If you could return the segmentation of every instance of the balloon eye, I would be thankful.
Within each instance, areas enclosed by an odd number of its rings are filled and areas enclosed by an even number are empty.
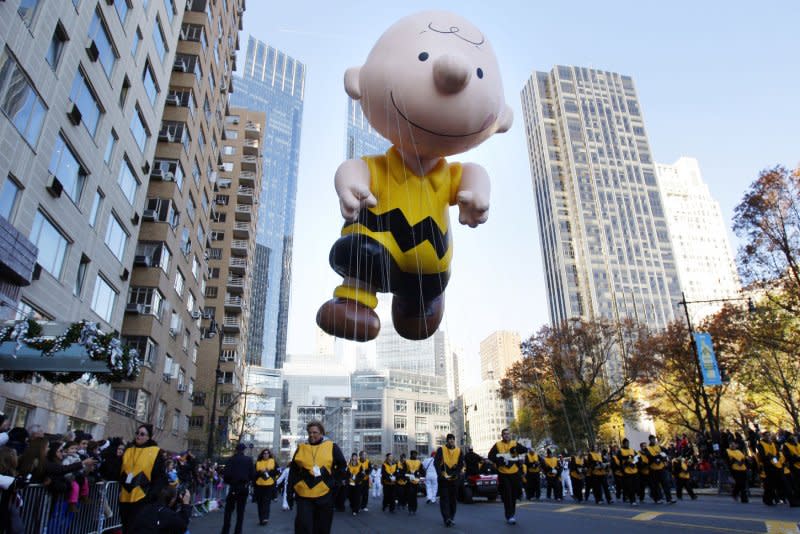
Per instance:
[[[477,74],[478,78],[482,79],[484,74],[482,69],[480,68],[477,69]]]
[[[424,62],[425,61],[429,58],[429,54],[426,52],[421,52],[418,57],[419,60]]]

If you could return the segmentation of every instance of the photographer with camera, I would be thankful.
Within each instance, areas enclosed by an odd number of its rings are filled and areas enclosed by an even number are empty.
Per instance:
[[[191,494],[188,488],[181,486],[177,488],[168,485],[160,491],[157,501],[146,505],[138,514],[131,529],[131,534],[184,534],[188,528],[191,512],[190,498]]]

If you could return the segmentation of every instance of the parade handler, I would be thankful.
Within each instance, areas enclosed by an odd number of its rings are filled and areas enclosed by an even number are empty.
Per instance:
[[[497,59],[485,36],[472,23],[453,13],[430,11],[408,16],[395,23],[379,38],[363,66],[346,70],[344,83],[347,94],[359,102],[372,127],[394,144],[386,154],[345,161],[336,171],[335,184],[345,225],[329,256],[332,268],[345,279],[317,314],[317,324],[330,335],[360,341],[374,340],[380,329],[376,292],[393,292],[392,317],[396,332],[408,339],[426,339],[439,327],[444,310],[443,295],[449,279],[452,248],[448,211],[450,205],[459,205],[459,222],[474,227],[487,221],[490,191],[489,174],[480,166],[472,163],[448,163],[444,157],[467,151],[499,132],[508,131],[514,116],[505,101]]]

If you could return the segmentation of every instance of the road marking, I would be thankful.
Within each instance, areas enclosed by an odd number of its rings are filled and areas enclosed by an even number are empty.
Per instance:
[[[765,520],[764,522],[767,528],[767,532],[771,534],[773,533],[778,534],[797,534],[800,530],[800,524],[796,524],[792,522],[772,520]]]
[[[648,521],[653,519],[663,514],[663,512],[655,512],[650,511],[646,512],[640,513],[630,518],[631,520],[642,521]]]
[[[567,506],[553,510],[556,512],[569,512],[575,510],[582,509],[583,507],[579,505],[570,505],[572,506]]]

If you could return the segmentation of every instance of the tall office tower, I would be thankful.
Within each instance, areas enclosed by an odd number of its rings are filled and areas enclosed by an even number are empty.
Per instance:
[[[251,305],[251,330],[248,342],[247,361],[251,364],[281,368],[285,359],[287,328],[290,293],[292,251],[305,77],[306,68],[303,64],[271,46],[249,37],[243,77],[236,79],[236,91],[231,98],[231,105],[266,112],[267,118],[262,154],[265,173],[259,200],[259,226],[257,236]]]
[[[383,137],[376,131],[371,126],[364,115],[360,103],[348,97],[346,140],[346,159],[357,159],[363,156],[381,154],[385,153],[391,145],[390,142]]]
[[[510,331],[496,331],[491,334],[480,343],[481,380],[501,380],[511,366],[522,358],[520,346],[520,336],[518,332]]]
[[[142,128],[136,122],[147,102],[137,102],[132,125],[154,134],[155,158],[148,169],[149,179],[132,269],[130,287],[125,297],[125,316],[122,332],[129,344],[136,345],[144,356],[143,372],[136,382],[116,384],[112,390],[110,425],[114,430],[111,435],[129,435],[140,417],[135,411],[140,409],[155,426],[155,438],[165,450],[186,450],[190,415],[193,409],[194,381],[199,358],[211,356],[216,364],[220,338],[208,339],[201,325],[209,273],[208,251],[211,235],[217,171],[222,163],[221,153],[235,51],[244,1],[214,2],[149,2],[149,25],[141,29],[144,34],[153,34],[157,45],[147,55],[147,63],[165,65],[172,72],[155,87],[167,98],[161,121]],[[171,41],[159,42],[163,23],[173,28]],[[161,62],[162,50],[175,50],[174,60]]]
[[[209,235],[211,243],[207,249],[209,279],[204,291],[205,301],[202,313],[203,319],[214,321],[218,331],[214,340],[201,344],[197,362],[197,378],[193,388],[193,407],[189,427],[189,448],[201,455],[207,450],[208,428],[213,411],[216,418],[213,445],[224,447],[232,438],[236,440],[247,422],[244,412],[249,388],[243,390],[248,327],[250,322],[248,282],[251,278],[257,224],[257,210],[253,209],[255,197],[260,188],[263,174],[259,152],[266,118],[264,113],[231,107],[225,119],[224,132],[221,143],[222,161],[214,187],[215,194]],[[217,404],[215,412],[212,407],[216,399]]]
[[[680,299],[680,289],[675,262],[641,111],[632,79],[620,74],[578,67],[557,66],[550,72],[534,72],[522,91],[522,101],[547,287],[550,318],[553,325],[574,317],[620,319],[631,318],[654,328],[663,327],[675,317],[675,305]],[[612,376],[619,369],[611,365]]]
[[[688,301],[724,299],[737,297],[741,288],[738,277],[725,223],[718,202],[712,197],[708,187],[703,181],[697,160],[693,158],[681,157],[672,165],[656,164],[656,171],[682,289]],[[719,310],[723,302],[694,304],[688,308],[694,324]]]
[[[106,332],[121,330],[131,284],[140,283],[130,277],[145,202],[149,169],[156,146],[156,134],[164,105],[185,3],[152,2],[145,8],[125,2],[61,2],[30,0],[0,3],[0,143],[0,261],[1,319],[27,318],[57,322],[65,326],[83,319],[95,322]],[[68,430],[85,430],[96,436],[107,435],[110,387],[80,381],[55,387],[47,382],[17,383],[0,382],[0,408],[12,421],[12,427],[40,424],[47,433],[62,434]],[[119,407],[138,421],[147,420],[147,392],[135,388]],[[132,436],[130,426],[123,435]]]
[[[445,361],[446,367],[446,371],[445,375],[447,383],[448,397],[451,401],[460,396],[462,392],[461,367],[460,363],[463,352],[462,348],[451,345],[447,352]]]
[[[447,374],[447,359],[450,349],[450,343],[447,335],[441,328],[433,334],[434,346],[434,375],[446,378]]]
[[[283,405],[283,377],[282,370],[269,369],[257,366],[248,366],[247,389],[245,419],[245,433],[244,438],[246,442],[253,443],[256,450],[270,448],[274,451],[279,451],[281,442],[280,423]]]

